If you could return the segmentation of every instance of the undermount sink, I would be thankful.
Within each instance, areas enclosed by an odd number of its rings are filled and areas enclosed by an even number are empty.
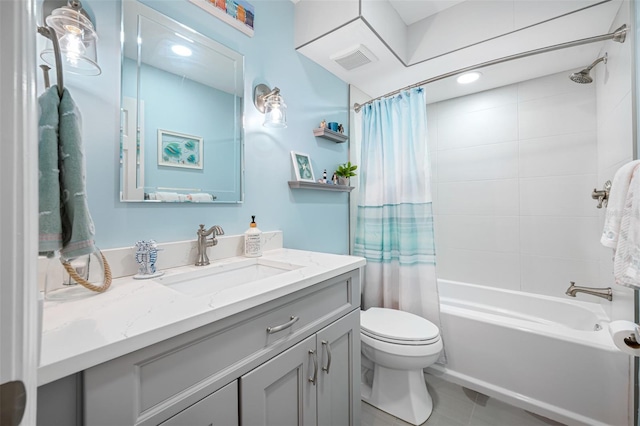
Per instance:
[[[194,270],[173,274],[169,274],[155,279],[155,281],[181,293],[193,296],[201,296],[250,283],[298,269],[302,266],[274,261],[267,261],[260,259],[248,259],[235,263],[216,266],[204,267],[200,270]]]

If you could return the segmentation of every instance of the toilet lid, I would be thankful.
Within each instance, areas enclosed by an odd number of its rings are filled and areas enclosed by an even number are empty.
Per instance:
[[[386,308],[370,308],[365,311],[361,311],[361,328],[363,333],[373,338],[378,338],[381,340],[409,344],[412,342],[422,342],[425,344],[439,337],[439,331],[438,327],[426,319],[412,313]]]

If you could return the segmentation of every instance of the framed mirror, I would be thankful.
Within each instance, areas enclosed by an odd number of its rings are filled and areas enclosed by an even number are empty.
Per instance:
[[[243,130],[242,126],[244,59],[242,55],[137,1],[122,0],[121,156],[121,202],[239,203],[243,201]]]

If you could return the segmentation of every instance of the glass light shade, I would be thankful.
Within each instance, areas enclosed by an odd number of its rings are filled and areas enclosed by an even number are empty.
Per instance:
[[[46,24],[54,30],[59,40],[61,54],[64,62],[63,67],[70,72],[85,75],[98,75],[102,73],[97,61],[96,43],[98,39],[97,35],[90,20],[78,11],[65,6],[54,10],[46,19]],[[50,65],[55,67],[55,56],[52,43],[49,39],[46,47],[40,54],[41,58]]]
[[[279,93],[268,97],[265,101],[265,120],[263,124],[264,127],[277,128],[283,128],[287,127],[286,120],[286,105]]]

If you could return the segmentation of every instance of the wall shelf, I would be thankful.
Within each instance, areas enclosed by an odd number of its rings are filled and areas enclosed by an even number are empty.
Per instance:
[[[248,25],[232,16],[228,14],[223,10],[215,6],[213,3],[206,0],[188,0],[192,3],[214,16],[242,32],[248,36],[253,38],[254,32],[253,27]],[[250,12],[253,16],[254,12],[255,11],[251,10]]]
[[[314,128],[313,131],[314,136],[319,137],[333,141],[337,143],[341,143],[345,142],[348,138],[348,136],[338,132],[333,131],[327,128]]]
[[[288,181],[288,184],[291,189],[306,189],[321,190],[339,192],[348,192],[353,191],[354,187],[343,185],[337,185],[320,183],[300,181]]]

